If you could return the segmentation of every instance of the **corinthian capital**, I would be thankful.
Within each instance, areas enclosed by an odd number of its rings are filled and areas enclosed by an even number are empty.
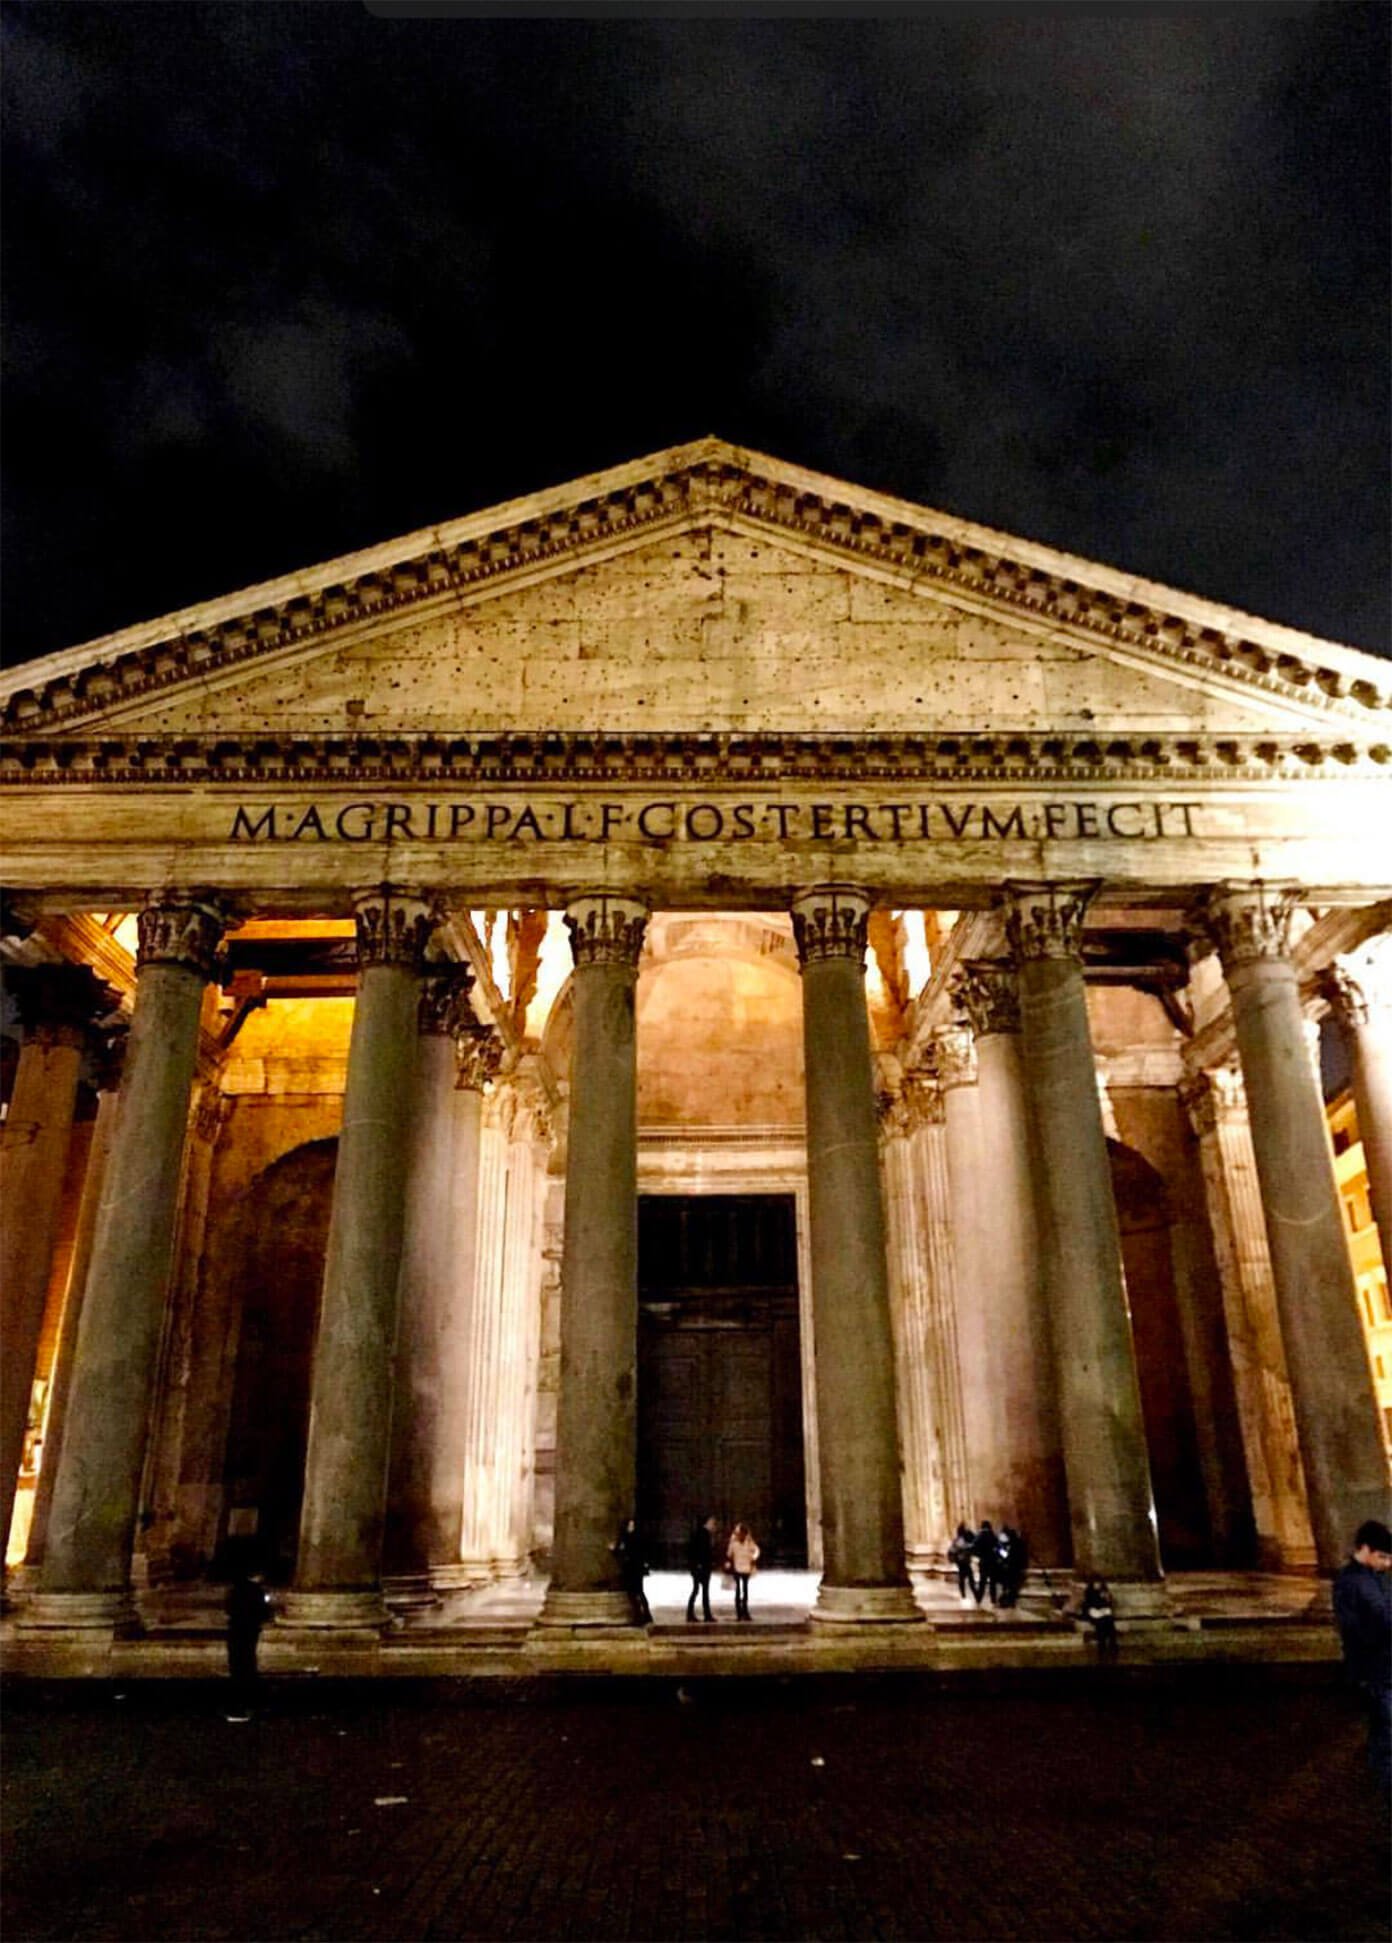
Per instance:
[[[1011,953],[1016,965],[1035,960],[1079,958],[1086,912],[1099,887],[1096,881],[1063,883],[1010,883],[1005,886],[1004,910],[1006,930]]]
[[[936,1027],[933,1036],[936,1072],[941,1090],[946,1091],[956,1087],[975,1084],[977,1079],[977,1064],[974,1038],[970,1026],[963,1020],[951,1020]]]
[[[436,923],[436,914],[428,902],[413,892],[384,885],[358,895],[354,902],[359,967],[396,965],[419,971],[427,944]]]
[[[452,961],[430,968],[421,983],[418,1011],[418,1029],[422,1037],[454,1037],[467,1029],[475,1017],[470,997],[474,977],[469,967],[461,962]]]
[[[224,912],[211,899],[182,899],[162,895],[153,897],[137,915],[138,943],[137,970],[151,964],[177,964],[192,970],[207,981],[215,975],[217,956],[226,923]]]
[[[564,920],[569,934],[576,968],[594,964],[619,964],[636,968],[640,956],[648,914],[647,906],[637,900],[600,892],[577,898],[565,909]]]
[[[942,1123],[944,1118],[942,1087],[936,1072],[917,1067],[903,1077],[903,1096],[913,1128]]]
[[[833,884],[814,887],[797,894],[792,901],[791,916],[800,966],[805,969],[811,962],[831,958],[849,958],[862,965],[866,948],[870,900],[862,891],[850,886]]]
[[[976,1038],[999,1034],[1018,1034],[1020,1030],[1020,1011],[1017,975],[1013,966],[990,961],[977,960],[965,962],[952,984],[953,995],[968,1017]]]
[[[1235,1064],[1196,1070],[1182,1080],[1178,1089],[1180,1098],[1196,1134],[1202,1137],[1215,1131],[1218,1126],[1238,1120],[1246,1114],[1245,1088],[1240,1070]]]
[[[1325,972],[1321,980],[1322,994],[1341,1023],[1360,1028],[1368,1025],[1374,1013],[1392,1010],[1392,934],[1382,934],[1369,940],[1356,950],[1343,956]]]
[[[1206,893],[1196,909],[1196,922],[1217,949],[1225,974],[1256,961],[1284,959],[1288,956],[1290,923],[1295,906],[1295,894],[1259,884],[1216,886]]]
[[[484,1092],[498,1073],[505,1049],[497,1031],[472,1017],[454,1035],[456,1062],[456,1090]]]

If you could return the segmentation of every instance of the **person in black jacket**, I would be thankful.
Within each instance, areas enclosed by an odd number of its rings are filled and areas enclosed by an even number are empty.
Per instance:
[[[1333,1603],[1346,1671],[1364,1701],[1368,1722],[1368,1755],[1373,1771],[1384,1788],[1392,1783],[1392,1533],[1382,1521],[1367,1520],[1356,1531],[1351,1559],[1337,1572],[1333,1584]]]
[[[242,1569],[237,1572],[227,1596],[227,1647],[231,1694],[227,1720],[236,1723],[249,1722],[258,1689],[257,1658],[260,1634],[270,1615],[270,1600],[259,1575]]]
[[[983,1519],[973,1547],[977,1562],[977,1579],[974,1588],[977,1605],[981,1604],[985,1593],[989,1591],[992,1606],[997,1604],[999,1585],[999,1561],[997,1536],[990,1519]]]
[[[693,1522],[687,1545],[687,1557],[692,1583],[686,1614],[687,1623],[695,1623],[696,1617],[695,1607],[698,1593],[702,1601],[704,1621],[714,1623],[710,1597],[710,1581],[714,1559],[714,1541],[719,1528],[715,1515],[709,1515],[704,1520]]]
[[[977,1586],[972,1567],[977,1533],[964,1521],[960,1521],[948,1549],[948,1560],[956,1568],[959,1597],[964,1603],[970,1598],[977,1595]]]
[[[613,1548],[618,1560],[622,1584],[632,1603],[635,1624],[648,1625],[653,1621],[644,1585],[648,1569],[644,1548],[635,1519],[629,1518],[624,1523]]]

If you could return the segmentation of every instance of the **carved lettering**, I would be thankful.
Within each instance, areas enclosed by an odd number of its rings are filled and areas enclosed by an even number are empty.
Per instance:
[[[782,845],[801,841],[858,843],[1081,841],[1153,841],[1195,837],[1201,802],[1042,800],[802,803],[659,799],[640,803],[513,800],[481,802],[373,802],[235,805],[228,840],[239,843],[296,842],[530,841],[599,844],[628,841],[655,844],[761,840]]]

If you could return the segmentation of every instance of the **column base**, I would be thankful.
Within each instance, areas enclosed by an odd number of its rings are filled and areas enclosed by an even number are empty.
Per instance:
[[[440,1596],[433,1579],[433,1575],[428,1572],[384,1576],[382,1590],[383,1601],[391,1614],[412,1615],[436,1608],[440,1603]]]
[[[71,1632],[89,1635],[103,1634],[112,1636],[138,1631],[139,1619],[134,1601],[128,1589],[92,1592],[65,1591],[57,1592],[36,1591],[25,1596],[16,1613],[16,1625],[20,1632]]]
[[[569,1591],[548,1589],[535,1625],[538,1629],[584,1635],[603,1632],[641,1633],[643,1629],[634,1624],[632,1603],[624,1591]]]
[[[429,1582],[437,1595],[446,1595],[475,1588],[487,1582],[488,1574],[473,1565],[463,1561],[446,1564],[432,1565],[429,1569]]]
[[[380,1589],[365,1590],[291,1590],[285,1597],[278,1616],[278,1624],[290,1629],[380,1631],[387,1624],[389,1615]]]
[[[838,1587],[823,1583],[819,1587],[816,1601],[809,1614],[810,1623],[821,1626],[856,1628],[894,1624],[925,1623],[924,1615],[916,1603],[909,1584],[862,1587]]]

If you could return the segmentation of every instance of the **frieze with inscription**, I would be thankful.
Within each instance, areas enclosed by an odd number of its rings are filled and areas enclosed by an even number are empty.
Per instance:
[[[231,842],[337,843],[490,841],[524,843],[570,842],[666,844],[740,841],[811,842],[1153,841],[1197,836],[1203,805],[1193,800],[1121,799],[951,801],[945,798],[911,801],[795,802],[757,799],[726,801],[666,797],[640,802],[566,799],[396,801],[365,798],[349,802],[239,803],[231,808],[228,838]]]

